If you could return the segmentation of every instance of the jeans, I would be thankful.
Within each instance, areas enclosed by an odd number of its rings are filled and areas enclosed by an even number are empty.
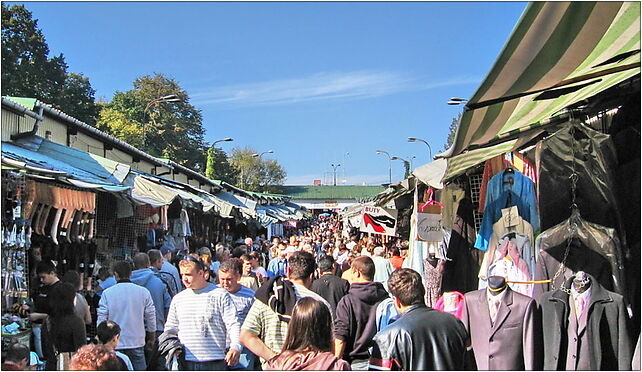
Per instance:
[[[128,349],[122,349],[116,350],[128,356],[135,371],[145,371],[147,366],[145,356],[144,347]]]
[[[254,370],[254,365],[256,356],[248,349],[244,346],[240,354],[239,361],[235,366],[228,367],[229,370]]]
[[[215,361],[198,362],[192,361],[182,361],[183,366],[183,370],[196,371],[211,371],[213,370],[218,371],[222,371],[227,370],[227,363],[223,360],[219,360]]]

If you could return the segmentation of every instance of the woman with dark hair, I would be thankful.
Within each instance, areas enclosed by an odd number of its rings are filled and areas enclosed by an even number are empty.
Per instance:
[[[311,297],[303,297],[297,301],[292,313],[285,342],[281,353],[269,360],[268,365],[270,370],[351,370],[350,364],[343,360],[338,358],[331,352],[333,336],[332,331],[332,321],[330,311],[325,304]]]
[[[47,356],[48,365],[51,365],[51,361],[56,360],[53,348],[60,354],[58,361],[62,361],[64,369],[68,367],[67,363],[72,354],[86,343],[86,331],[84,321],[74,314],[76,293],[75,287],[68,283],[62,283],[53,289],[50,295],[51,313],[46,323],[48,331],[48,343],[47,348],[49,352]]]
[[[65,274],[61,279],[61,281],[71,284],[76,290],[76,294],[75,309],[74,311],[75,315],[84,320],[85,324],[90,325],[92,321],[89,305],[87,301],[83,295],[79,291],[81,287],[81,283],[80,276],[78,272],[74,270],[68,270]]]
[[[120,326],[115,322],[107,320],[100,323],[96,329],[96,337],[99,342],[107,347],[110,351],[114,352],[120,358],[121,370],[133,370],[133,366],[128,356],[117,351],[114,349],[118,346],[121,330]]]

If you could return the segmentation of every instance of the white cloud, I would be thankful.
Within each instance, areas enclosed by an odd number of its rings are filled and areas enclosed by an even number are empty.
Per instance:
[[[444,86],[478,83],[481,79],[462,76],[439,81],[429,81],[425,79],[392,72],[361,71],[344,73],[317,73],[306,77],[233,85],[213,87],[189,93],[193,103],[197,105],[254,106],[280,105],[314,101],[342,99],[359,99],[383,96],[401,92],[426,90]]]

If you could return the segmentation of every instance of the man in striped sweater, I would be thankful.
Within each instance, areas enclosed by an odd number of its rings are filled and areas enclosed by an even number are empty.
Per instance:
[[[172,300],[164,332],[176,334],[183,345],[185,352],[184,370],[224,370],[237,364],[242,346],[239,341],[240,324],[234,302],[226,290],[206,281],[204,264],[200,260],[187,255],[179,264],[182,280],[186,288],[175,296]],[[226,339],[229,335],[229,351],[226,352]]]

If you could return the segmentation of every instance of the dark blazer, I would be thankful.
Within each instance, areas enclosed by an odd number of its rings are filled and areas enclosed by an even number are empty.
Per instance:
[[[486,289],[466,293],[464,297],[464,306],[462,320],[471,337],[472,345],[478,370],[536,370],[540,369],[538,353],[539,348],[539,322],[536,303],[532,298],[513,291],[508,287],[500,305],[494,326],[491,322],[487,301]]]
[[[628,314],[621,295],[609,291],[597,282],[593,276],[587,274],[591,281],[592,292],[587,313],[586,328],[589,344],[589,370],[631,370],[632,345],[628,332]],[[544,346],[544,370],[563,370],[566,366],[566,353],[568,345],[568,332],[569,316],[571,312],[569,304],[569,295],[558,288],[557,290],[542,294],[540,305],[542,311]],[[570,288],[573,278],[569,278],[564,285],[566,289]]]
[[[468,335],[462,323],[452,315],[428,308],[424,305],[412,305],[400,318],[377,333],[374,338],[375,343],[370,361],[370,369],[413,370],[462,370],[464,366],[464,359],[468,342]]]

